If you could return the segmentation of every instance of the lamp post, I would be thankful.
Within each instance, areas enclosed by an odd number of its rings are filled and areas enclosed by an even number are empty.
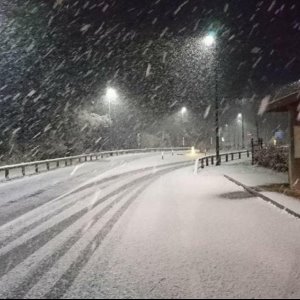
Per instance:
[[[225,135],[224,133],[225,141],[225,146],[226,150],[228,148],[230,144],[229,133],[229,125],[227,124],[225,124]]]
[[[183,131],[182,146],[185,147],[185,143],[184,128],[184,115],[186,114],[187,110],[186,106],[185,108],[184,106],[181,110],[181,118]]]
[[[217,166],[221,165],[220,152],[220,134],[219,113],[219,101],[218,88],[219,90],[218,81],[218,64],[217,57],[215,59],[215,71],[214,69],[215,75],[215,127],[216,135],[215,133],[216,145],[216,164]],[[216,55],[217,55],[217,43],[216,39],[215,34],[211,33],[206,35],[203,39],[203,44],[208,48],[214,48]]]
[[[108,103],[108,113],[110,125],[110,143],[113,148],[113,134],[112,117],[112,109],[111,107],[113,102],[115,102],[118,97],[118,95],[115,89],[110,87],[108,87],[106,91],[106,93],[105,98]]]
[[[109,118],[111,122],[111,106],[112,102],[114,102],[117,98],[118,97],[117,93],[115,89],[108,87],[110,88],[107,88],[106,94],[106,98],[108,102],[109,108]]]
[[[245,130],[244,121],[244,117],[242,113],[239,113],[238,116],[238,122],[241,123],[242,127],[242,147],[244,150],[245,146]]]

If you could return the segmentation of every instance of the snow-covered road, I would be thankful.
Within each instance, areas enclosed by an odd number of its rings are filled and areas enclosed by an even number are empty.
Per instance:
[[[0,191],[0,298],[7,298],[173,298],[215,298],[219,297],[250,298],[296,298],[300,296],[300,224],[299,220],[250,195],[224,177],[227,166],[211,167],[201,171],[199,175],[193,175],[193,157],[186,155],[167,155],[163,161],[159,155],[146,154],[123,157],[66,168],[1,184]]]

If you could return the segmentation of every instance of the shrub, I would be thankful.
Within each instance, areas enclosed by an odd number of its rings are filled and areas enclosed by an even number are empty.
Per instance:
[[[288,149],[283,147],[279,148],[273,146],[267,148],[261,149],[256,151],[254,157],[256,163],[261,166],[272,169],[279,172],[287,172],[288,170]]]

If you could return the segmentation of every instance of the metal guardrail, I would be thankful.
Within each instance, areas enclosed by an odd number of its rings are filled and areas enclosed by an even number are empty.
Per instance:
[[[61,158],[30,162],[4,166],[0,166],[0,173],[4,172],[5,179],[8,180],[10,179],[10,171],[13,170],[19,169],[22,177],[27,175],[26,169],[33,166],[34,170],[29,174],[37,174],[41,171],[41,167],[44,167],[43,171],[48,171],[59,168],[63,166],[65,167],[73,165],[92,161],[96,161],[103,158],[107,157],[118,156],[128,154],[148,153],[153,152],[162,152],[185,151],[191,149],[187,147],[179,148],[152,148],[138,149],[120,150],[99,152],[99,153],[84,154],[77,156],[73,156]]]
[[[217,163],[217,159],[216,155],[212,155],[203,157],[197,159],[195,163],[194,173],[197,174],[198,174],[199,169],[202,169],[206,167],[204,166],[214,165],[216,161]],[[242,150],[244,151],[239,151],[226,153],[220,154],[220,159],[222,164],[222,160],[223,158],[223,162],[227,162],[235,160],[236,158],[240,159],[242,158],[242,154],[247,154],[247,156],[249,159],[251,152],[250,150]]]

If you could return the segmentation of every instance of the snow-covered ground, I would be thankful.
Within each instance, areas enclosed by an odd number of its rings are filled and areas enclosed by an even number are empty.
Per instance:
[[[97,161],[80,164],[73,166],[65,167],[42,173],[35,175],[23,177],[6,182],[7,181],[0,182],[0,225],[15,217],[20,214],[46,203],[52,199],[61,195],[78,187],[78,185],[84,184],[89,181],[102,176],[106,177],[110,175],[116,174],[130,170],[138,169],[140,166],[145,167],[154,166],[157,164],[166,164],[188,159],[195,159],[190,155],[185,156],[180,151],[173,156],[169,153],[164,154],[164,160],[161,159],[161,154],[150,153],[144,154],[134,154],[108,158]]]
[[[257,166],[252,166],[250,160],[244,160],[240,162],[235,162],[232,164],[226,164],[225,174],[231,176],[235,179],[250,187],[255,187],[264,185],[275,184],[281,184],[288,183],[288,174],[284,173],[280,173],[272,170]]]
[[[219,167],[210,167],[200,171],[198,175],[193,175],[193,157],[185,155],[166,156],[163,162],[160,155],[150,155],[115,158],[109,161],[85,164],[78,169],[68,168],[22,179],[0,185],[0,211],[5,210],[9,216],[0,223],[0,297],[43,298],[170,298],[232,298],[300,298],[300,257],[299,220],[252,196],[223,176],[227,169],[232,176],[235,168],[239,169],[237,162]],[[1,211],[1,220],[6,216]]]
[[[256,188],[261,186],[275,184],[288,184],[288,174],[284,173],[281,173],[271,170],[257,166],[252,166],[249,161],[244,161],[242,162],[236,163],[226,165],[226,169],[224,170],[224,174],[229,176],[243,184],[247,186]],[[300,200],[289,196],[283,195],[282,193],[263,191],[263,190],[259,192],[265,196],[273,200],[291,210],[299,214],[300,214]]]

